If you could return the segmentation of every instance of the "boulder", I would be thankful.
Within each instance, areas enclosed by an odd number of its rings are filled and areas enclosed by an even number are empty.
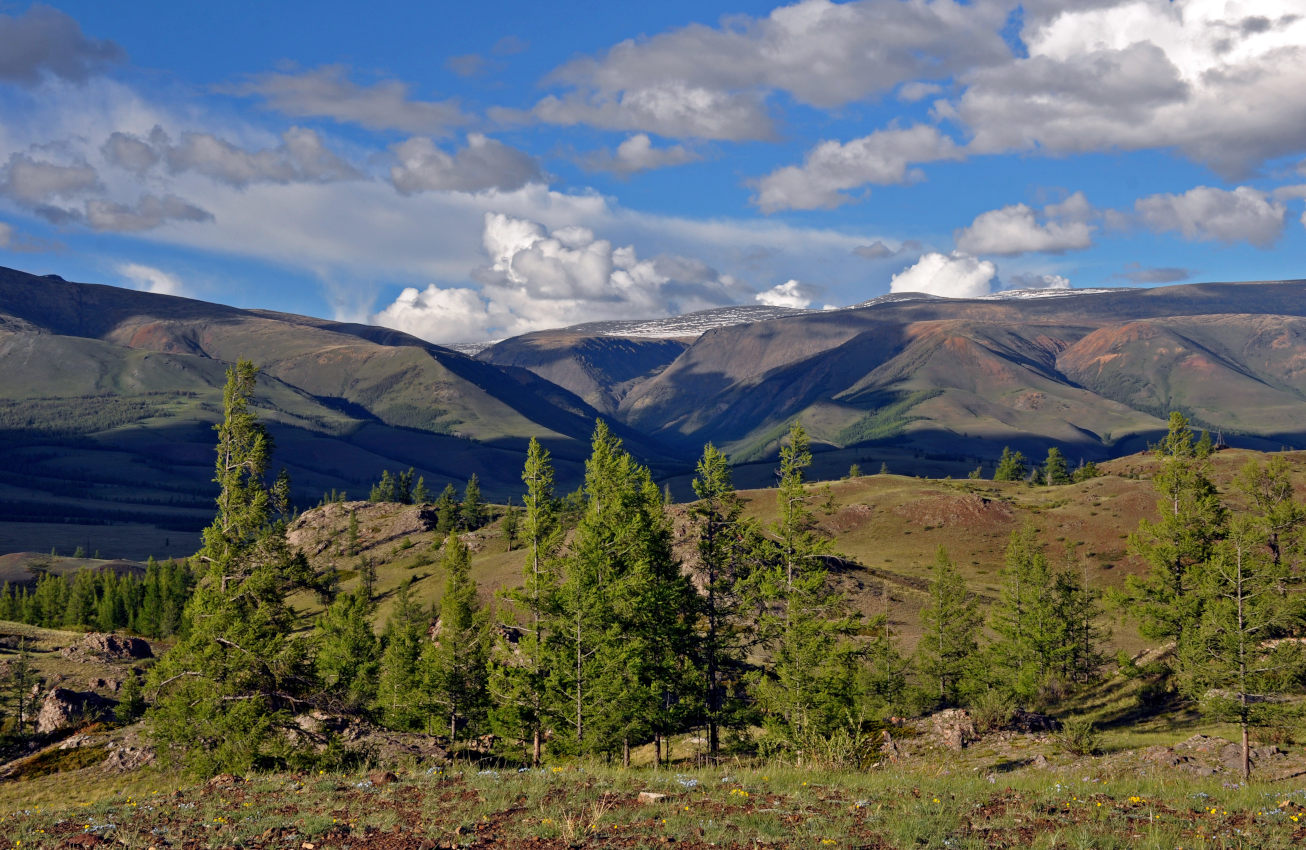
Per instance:
[[[36,719],[36,729],[38,734],[46,734],[71,727],[84,720],[96,716],[111,706],[113,702],[94,693],[73,691],[62,688],[55,688],[46,694]]]
[[[113,633],[92,633],[87,635],[78,643],[61,650],[61,655],[68,658],[93,657],[105,660],[132,660],[154,658],[149,642],[141,638],[120,635]]]
[[[934,737],[948,749],[961,750],[969,743],[978,739],[972,716],[965,709],[949,709],[934,714],[930,719]]]
[[[1008,725],[1009,728],[1015,731],[1025,733],[1047,733],[1059,731],[1062,725],[1060,721],[1053,717],[1035,712],[1019,709],[1014,712]]]

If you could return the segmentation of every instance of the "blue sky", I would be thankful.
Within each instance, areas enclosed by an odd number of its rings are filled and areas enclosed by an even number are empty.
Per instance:
[[[209,6],[155,2],[0,3],[0,265],[234,304],[391,325],[438,342],[478,341],[595,319],[651,317],[731,304],[843,306],[897,290],[970,297],[1012,288],[1121,286],[1306,277],[1306,13],[1299,0],[909,0],[628,4],[481,2],[473,4],[238,2]]]

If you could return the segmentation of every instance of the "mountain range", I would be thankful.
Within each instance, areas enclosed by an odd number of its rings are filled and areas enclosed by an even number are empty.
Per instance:
[[[1263,449],[1306,444],[1306,281],[1196,284],[1145,289],[1076,290],[969,300],[900,294],[833,311],[738,306],[664,320],[597,323],[518,336],[468,354],[388,329],[215,304],[0,269],[0,552],[23,547],[51,523],[133,523],[146,530],[141,547],[174,535],[183,547],[211,515],[213,424],[219,419],[225,368],[240,357],[262,368],[256,409],[277,439],[276,463],[288,467],[304,504],[335,488],[360,498],[383,469],[415,468],[433,491],[477,474],[488,497],[516,496],[526,441],[536,435],[553,451],[563,489],[579,483],[595,417],[608,418],[631,451],[682,496],[701,446],[711,440],[731,455],[741,487],[768,483],[780,438],[793,420],[802,422],[814,439],[814,477],[839,477],[853,464],[916,474],[961,475],[981,465],[986,473],[1006,445],[1037,459],[1054,444],[1074,460],[1103,459],[1144,448],[1163,428],[1169,411],[1178,409],[1231,444]]]

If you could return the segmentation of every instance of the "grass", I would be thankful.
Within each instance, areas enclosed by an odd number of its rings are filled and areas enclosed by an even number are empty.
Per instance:
[[[177,787],[164,772],[150,771],[148,783],[121,777],[97,797],[73,795],[57,803],[31,794],[41,780],[6,786],[5,802],[0,805],[0,830],[14,847],[57,847],[74,835],[92,833],[130,847],[169,846],[402,846],[386,842],[432,840],[444,846],[596,846],[641,847],[671,843],[721,847],[788,846],[792,847],[965,848],[1024,846],[1037,848],[1120,847],[1166,848],[1289,847],[1306,837],[1306,789],[1286,785],[1230,787],[1209,779],[1096,775],[1018,775],[995,780],[954,773],[934,764],[848,774],[757,765],[700,770],[613,770],[589,764],[517,772],[462,768],[416,768],[392,782],[375,782],[365,773],[257,776],[248,781]],[[641,803],[640,791],[664,796]]]

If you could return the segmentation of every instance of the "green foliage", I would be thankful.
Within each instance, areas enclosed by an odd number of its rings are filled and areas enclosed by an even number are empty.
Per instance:
[[[118,703],[114,710],[114,716],[117,721],[124,725],[130,724],[143,715],[145,708],[145,703],[141,679],[135,671],[129,671],[118,694]]]
[[[458,731],[464,727],[473,734],[483,722],[488,709],[487,668],[489,645],[488,622],[479,605],[476,584],[470,575],[470,551],[452,531],[446,539],[441,567],[447,574],[435,639],[424,644],[420,660],[423,676],[423,697],[433,714],[449,731],[450,741],[457,741]]]
[[[760,636],[771,652],[772,664],[755,686],[755,696],[768,736],[798,752],[809,735],[828,734],[847,721],[857,707],[856,682],[860,664],[860,648],[848,638],[857,627],[843,595],[833,588],[823,561],[830,543],[818,533],[802,480],[811,461],[808,437],[802,427],[795,423],[781,452],[778,491],[778,518],[770,529],[773,550],[755,579],[766,605],[759,622]]]
[[[520,523],[518,514],[512,503],[511,496],[506,501],[502,524],[502,530],[508,551],[512,551],[515,546]]]
[[[697,657],[703,671],[705,719],[708,733],[708,754],[715,759],[720,751],[722,727],[738,727],[747,718],[747,702],[740,686],[748,669],[748,655],[754,644],[754,610],[747,583],[756,567],[761,540],[755,524],[742,518],[744,505],[735,490],[726,456],[710,443],[704,448],[692,486],[698,499],[689,510],[694,525],[703,587],[697,634]]]
[[[376,708],[383,723],[392,728],[403,730],[416,730],[422,728],[424,718],[419,702],[420,671],[419,666],[423,645],[426,641],[427,622],[418,605],[411,598],[411,579],[399,587],[382,639],[384,649],[381,657]]]
[[[466,483],[463,498],[459,508],[459,527],[465,530],[477,530],[486,523],[486,507],[481,497],[478,477],[474,473]]]
[[[506,638],[495,645],[490,687],[497,697],[492,717],[497,731],[529,748],[531,764],[538,765],[542,758],[544,731],[550,697],[550,685],[546,651],[549,646],[548,615],[555,610],[558,577],[556,557],[561,541],[558,504],[554,492],[554,474],[548,451],[532,437],[522,477],[527,490],[523,498],[522,534],[527,553],[522,586],[506,594],[514,616],[503,631],[517,637],[515,644]]]
[[[321,690],[326,700],[342,711],[358,711],[369,707],[376,697],[380,664],[378,642],[371,625],[371,618],[375,607],[364,584],[350,592],[338,595],[319,618],[315,626],[313,640],[316,650],[314,664]]]
[[[975,597],[968,592],[964,580],[942,546],[937,551],[928,593],[929,602],[922,612],[923,633],[918,648],[918,668],[937,694],[938,702],[943,705],[955,705],[961,701],[967,680],[973,678],[978,651],[978,638],[982,622]]]
[[[1180,649],[1180,682],[1185,691],[1197,700],[1203,713],[1214,719],[1238,724],[1243,730],[1243,778],[1248,779],[1247,736],[1248,728],[1279,725],[1300,711],[1278,697],[1297,686],[1306,668],[1306,655],[1297,639],[1279,640],[1301,626],[1288,590],[1300,580],[1283,562],[1276,563],[1265,546],[1269,531],[1263,519],[1241,516],[1231,523],[1226,537],[1217,544],[1211,558],[1195,567],[1194,594],[1200,602],[1201,619],[1188,630]]]
[[[1040,481],[1044,486],[1054,486],[1072,483],[1072,479],[1066,459],[1058,447],[1053,446],[1048,449],[1048,453],[1039,475]]]
[[[888,439],[902,434],[910,423],[923,417],[911,413],[912,409],[930,399],[940,395],[942,391],[932,389],[915,391],[899,395],[894,401],[866,413],[859,419],[838,432],[834,440],[841,445],[848,446],[871,441]]]
[[[1149,572],[1140,580],[1130,577],[1127,587],[1134,598],[1143,636],[1153,639],[1182,641],[1184,632],[1201,618],[1201,602],[1193,593],[1193,568],[1209,559],[1225,528],[1227,513],[1210,478],[1209,460],[1197,456],[1193,444],[1193,435],[1181,413],[1171,413],[1169,433],[1154,450],[1161,466],[1152,481],[1159,498],[1157,504],[1159,518],[1156,522],[1141,520],[1138,531],[1130,537],[1130,550],[1148,562]]]
[[[1022,481],[1028,473],[1026,461],[1022,453],[1018,451],[1011,451],[1009,447],[1004,446],[1003,451],[995,470],[993,480],[998,481]]]
[[[1097,465],[1092,461],[1081,461],[1080,465],[1075,469],[1071,476],[1073,483],[1078,483],[1098,477],[1101,473]]]
[[[1065,720],[1061,729],[1057,734],[1054,740],[1060,749],[1068,754],[1075,756],[1086,756],[1095,754],[1101,750],[1101,737],[1094,724],[1090,719],[1083,717],[1078,717]]]
[[[303,556],[289,550],[282,525],[273,521],[271,495],[264,481],[271,450],[271,438],[249,409],[258,370],[246,360],[229,370],[224,395],[224,421],[219,425],[215,482],[219,483],[218,512],[204,534],[204,546],[198,558],[208,568],[185,609],[190,631],[153,667],[149,688],[157,695],[152,708],[152,733],[163,757],[179,761],[192,773],[235,772],[280,763],[286,755],[286,739],[280,734],[309,688],[311,678],[305,662],[303,642],[290,640],[295,615],[284,600],[290,590],[311,585],[312,576]]]

